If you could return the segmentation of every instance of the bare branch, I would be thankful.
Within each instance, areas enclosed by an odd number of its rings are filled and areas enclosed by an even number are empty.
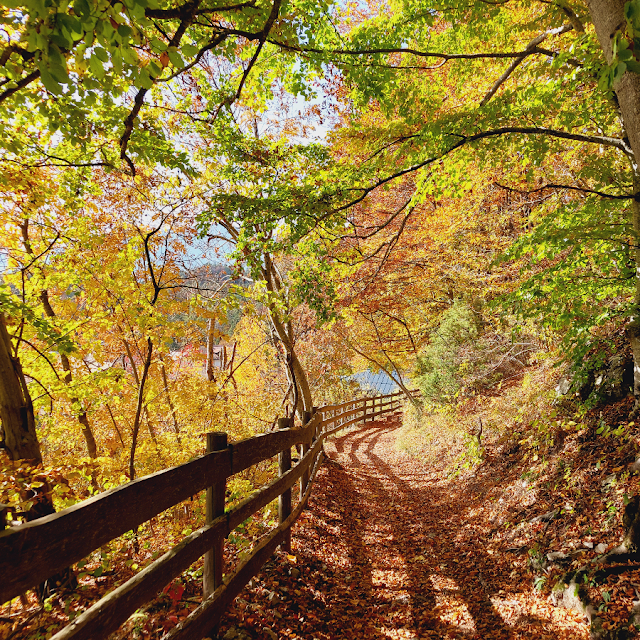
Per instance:
[[[515,70],[524,60],[528,56],[538,53],[537,49],[537,45],[541,44],[545,39],[551,35],[558,35],[575,28],[571,25],[565,25],[559,28],[550,30],[536,37],[529,42],[523,54],[512,62],[507,69],[498,79],[480,103],[480,107],[483,107],[495,94],[499,88],[510,76]]]
[[[640,200],[640,194],[623,195],[621,194],[611,194],[596,190],[569,185],[549,183],[535,189],[529,190],[522,190],[511,187],[495,182],[493,184],[498,187],[508,191],[527,195],[530,194],[551,189],[562,190],[571,190],[591,195],[597,195],[604,198],[620,200]]]
[[[283,49],[300,53],[311,53],[333,55],[355,56],[385,54],[406,54],[424,58],[434,58],[446,61],[457,60],[502,59],[521,58],[531,54],[531,42],[525,50],[516,52],[490,52],[470,53],[450,54],[442,52],[421,51],[413,48],[398,47],[363,49],[325,49],[295,45],[280,41],[268,39],[267,41]],[[557,29],[551,30],[544,35],[546,37],[555,33],[559,34],[574,29],[573,25],[566,25]]]
[[[28,340],[21,336],[14,336],[21,342],[23,342],[32,348],[41,357],[47,362],[54,373],[59,381],[60,377],[56,369],[52,363],[47,356]]]

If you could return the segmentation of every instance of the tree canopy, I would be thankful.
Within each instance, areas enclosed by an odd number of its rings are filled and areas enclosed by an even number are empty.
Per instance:
[[[171,396],[171,355],[178,347],[211,352],[213,342],[231,341],[230,313],[244,316],[235,326],[259,341],[245,317],[268,318],[263,339],[282,368],[288,411],[309,411],[313,405],[308,336],[350,355],[332,374],[343,380],[354,364],[387,370],[401,385],[446,314],[460,299],[496,323],[495,303],[552,329],[574,349],[588,350],[597,326],[627,318],[631,342],[640,357],[640,332],[634,329],[640,300],[637,270],[640,217],[637,200],[638,64],[633,50],[640,16],[637,2],[429,2],[350,3],[271,0],[221,4],[211,0],[130,2],[13,0],[2,5],[3,41],[0,56],[1,181],[4,195],[2,312],[9,330],[14,362],[21,361],[38,413],[61,400],[79,424],[92,457],[99,453],[90,418],[119,430],[118,417],[132,422],[129,475],[133,475],[138,432],[145,422],[152,442],[158,439],[150,406],[164,395],[174,418],[176,402]],[[238,380],[229,374],[223,390],[201,388],[203,398],[225,399]],[[112,393],[129,403],[126,418],[105,399]],[[122,370],[133,377],[134,387],[124,384]],[[232,263],[220,272],[216,259]]]

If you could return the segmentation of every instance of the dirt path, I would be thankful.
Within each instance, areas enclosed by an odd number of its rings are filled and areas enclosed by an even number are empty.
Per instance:
[[[280,552],[243,594],[226,619],[219,637],[236,638],[424,638],[576,638],[588,638],[587,628],[582,620],[569,612],[555,608],[531,589],[525,558],[495,552],[486,541],[494,528],[486,510],[486,488],[477,482],[443,479],[427,466],[395,449],[397,422],[376,423],[334,439],[326,447],[328,458],[319,472],[309,508],[294,530],[292,556]]]

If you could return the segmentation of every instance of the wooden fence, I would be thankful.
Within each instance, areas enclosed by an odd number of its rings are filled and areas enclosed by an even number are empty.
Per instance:
[[[163,640],[198,639],[210,633],[229,604],[269,558],[278,545],[290,550],[291,528],[307,502],[315,475],[322,460],[323,444],[326,437],[345,427],[368,421],[398,410],[401,406],[403,394],[399,392],[320,408],[313,415],[307,414],[303,427],[292,428],[290,419],[279,419],[279,430],[229,444],[225,433],[207,434],[207,453],[187,463],[152,474],[95,496],[55,514],[0,532],[0,604],[10,600],[84,558],[101,546],[203,490],[207,490],[205,525],[186,537],[169,551],[92,606],[55,635],[52,640],[101,640],[114,631],[140,607],[153,598],[168,584],[204,554],[203,601],[189,616],[164,636]],[[225,537],[248,518],[277,498],[279,502],[279,525],[259,541],[248,558],[240,563],[223,581],[223,547]],[[226,478],[277,455],[279,459],[280,475],[225,513]],[[301,454],[297,463],[291,467],[291,449],[297,445]],[[299,482],[299,501],[292,509],[292,487]]]

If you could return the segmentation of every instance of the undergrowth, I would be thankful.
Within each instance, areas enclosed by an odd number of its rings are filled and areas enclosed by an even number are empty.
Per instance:
[[[486,393],[469,396],[448,404],[439,404],[426,401],[420,406],[410,406],[404,411],[403,424],[397,440],[398,447],[409,454],[423,459],[428,462],[445,460],[451,472],[464,468],[472,468],[483,460],[485,445],[517,442],[526,437],[531,439],[532,447],[553,441],[560,427],[557,415],[557,399],[555,389],[558,375],[553,360],[548,356],[539,353],[533,365],[529,367],[518,377],[498,384]]]
[[[407,409],[396,445],[402,450],[442,470],[442,479],[456,477],[467,486],[480,487],[481,499],[495,529],[487,541],[496,551],[528,565],[530,587],[552,597],[555,590],[564,590],[564,576],[591,566],[596,559],[620,544],[624,534],[622,518],[624,507],[640,490],[639,477],[632,464],[640,452],[640,425],[629,418],[633,397],[588,409],[574,397],[559,397],[555,391],[559,374],[552,357],[539,357],[517,379],[485,395],[462,399],[455,403],[439,407],[426,404],[420,409]],[[597,611],[599,629],[628,628],[633,618],[633,601],[640,576],[638,565],[618,567],[615,575],[602,580],[597,578],[594,569],[585,585],[585,592]],[[480,420],[484,426],[478,439]]]

